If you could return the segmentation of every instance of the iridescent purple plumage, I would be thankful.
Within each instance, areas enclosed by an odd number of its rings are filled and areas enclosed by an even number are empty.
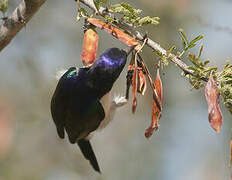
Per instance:
[[[64,138],[66,132],[71,143],[77,142],[85,158],[88,159],[95,170],[100,172],[100,169],[90,143],[86,138],[89,134],[97,129],[102,121],[105,117],[105,113],[100,100],[103,96],[109,92],[126,64],[127,54],[126,52],[117,48],[112,48],[105,51],[95,63],[89,68],[80,68],[77,72],[77,69],[73,67],[68,70],[60,79],[57,86],[51,101],[51,110],[52,116],[57,128],[58,134],[60,138]]]

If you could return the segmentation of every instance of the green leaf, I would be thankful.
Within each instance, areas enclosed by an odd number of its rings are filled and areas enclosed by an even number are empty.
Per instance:
[[[133,25],[134,28],[148,24],[153,24],[157,25],[159,22],[159,17],[151,17],[147,16],[145,17],[141,17],[139,16],[142,11],[143,10],[133,8],[130,4],[124,3],[119,3],[121,4],[117,4],[111,5],[111,6],[109,10],[111,12],[117,13],[122,15],[124,16],[120,17],[122,20]]]
[[[171,50],[169,50],[171,54],[176,48],[177,47],[173,45],[170,49]]]
[[[185,40],[181,37],[183,49],[186,49],[186,45],[187,47]]]
[[[107,15],[106,14],[105,19],[108,23],[111,23],[115,21],[114,18],[111,17]]]
[[[190,44],[187,48],[187,50],[196,46],[198,44]]]
[[[89,17],[88,12],[83,8],[79,8],[78,10],[78,14],[76,20],[79,21],[81,17]]]
[[[188,69],[191,70],[195,71],[197,68],[192,66],[189,66]]]
[[[160,18],[158,17],[153,17],[148,16],[141,18],[138,22],[138,23],[140,26],[148,24],[152,24],[156,25],[160,23],[159,22]]]
[[[133,10],[132,6],[128,5],[130,4],[125,3],[121,3],[121,6],[131,12],[133,12]]]
[[[79,11],[82,17],[83,16],[88,16],[88,13],[84,8],[80,8]]]
[[[205,67],[210,61],[209,60],[205,60],[207,61],[203,61],[205,62],[203,63]]]
[[[130,5],[126,3],[121,3],[121,6],[128,10],[130,12],[137,15],[141,13],[142,11],[143,10],[137,9],[135,9]]]
[[[116,4],[111,6],[111,10],[113,10],[113,12],[119,13],[124,15],[127,16],[129,15],[136,16],[142,12],[143,11],[139,9],[135,9],[128,4],[124,3],[120,3],[122,4]]]
[[[94,3],[98,11],[100,8],[100,7],[105,6],[107,5],[108,1],[109,0],[94,0]]]
[[[181,27],[179,30],[179,32],[181,35],[181,36],[183,39],[187,44],[188,46],[190,44],[186,33],[185,32]]]
[[[192,40],[191,41],[190,43],[191,45],[202,39],[203,39],[204,36],[202,35],[200,35],[198,36]]]
[[[224,69],[225,69],[229,68],[230,64],[230,61],[226,61],[226,63],[224,67]]]
[[[164,66],[168,66],[169,62],[168,63],[168,58],[165,56],[161,56],[161,61]]]
[[[198,57],[199,59],[201,55],[203,50],[203,44],[201,44],[198,55]]]
[[[8,6],[8,0],[0,0],[0,10],[4,15],[6,13]]]
[[[196,58],[195,54],[191,53],[189,53],[188,57],[192,60],[194,61]]]

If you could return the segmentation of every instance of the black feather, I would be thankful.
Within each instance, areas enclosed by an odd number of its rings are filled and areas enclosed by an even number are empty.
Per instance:
[[[100,173],[101,173],[96,157],[91,145],[89,141],[84,139],[80,140],[77,143],[80,148],[81,151],[85,158],[90,161],[90,163],[94,169],[95,170]]]

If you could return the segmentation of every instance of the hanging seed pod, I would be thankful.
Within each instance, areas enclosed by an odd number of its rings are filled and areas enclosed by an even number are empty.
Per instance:
[[[157,106],[157,102],[156,104],[154,97],[153,99],[153,103],[152,116],[152,120],[150,125],[145,131],[145,136],[146,138],[150,138],[154,132],[158,130],[159,128],[159,120],[161,116],[161,112]],[[162,107],[163,90],[162,83],[159,72],[159,69],[157,69],[157,73],[156,78],[154,85],[156,90],[159,97],[159,99]]]
[[[135,55],[132,51],[132,54],[129,66],[128,67],[127,87],[127,92],[126,97],[130,98],[129,97],[129,93],[130,83],[132,86],[132,93],[133,97],[132,102],[132,113],[136,113],[135,112],[137,105],[137,97],[136,99],[137,88],[137,60]]]
[[[140,61],[139,60],[139,65],[141,65],[141,68],[142,66],[144,72],[145,72],[148,79],[148,81],[152,89],[153,93],[153,99],[154,99],[159,110],[162,111],[161,103],[159,99],[160,99],[158,96],[158,94],[155,88],[155,86],[153,82],[152,78],[148,69],[144,63],[144,62],[140,54],[138,52],[138,56]]]
[[[132,83],[133,74],[134,70],[134,67],[131,63],[128,67],[128,69],[126,79],[127,79],[126,86],[126,98],[128,101],[129,97],[129,93],[130,87]]]
[[[90,28],[86,30],[84,34],[83,46],[81,55],[81,59],[84,66],[90,66],[95,62],[97,54],[98,48],[98,35],[94,29]]]
[[[133,74],[132,81],[133,94],[132,109],[132,113],[136,113],[135,112],[137,105],[136,93],[137,91],[137,78],[136,80],[137,74],[137,67],[135,66]]]
[[[138,73],[137,82],[137,92],[143,95],[144,95],[147,87],[145,74],[141,66],[140,68],[138,65],[137,72],[138,72],[137,75]]]
[[[162,81],[161,81],[159,69],[157,69],[157,73],[155,83],[155,87],[157,91],[157,93],[160,99],[161,104],[162,106],[163,92]]]
[[[129,46],[133,46],[138,45],[135,48],[136,51],[140,50],[141,46],[139,43],[139,42],[129,35],[125,33],[119,29],[98,19],[94,18],[88,18],[87,21],[93,25],[99,28],[104,30],[106,32],[113,35],[115,37],[122,42]]]
[[[135,55],[133,51],[132,54],[129,66],[128,67],[126,79],[127,79],[126,88],[126,98],[128,101],[129,97],[129,93],[130,87],[132,83],[132,81],[135,65],[134,66],[135,62]]]
[[[218,133],[219,133],[222,126],[222,114],[220,109],[218,99],[219,101],[219,92],[217,92],[217,86],[213,78],[212,73],[211,74],[207,83],[205,87],[205,95],[208,106],[208,117],[211,127]]]

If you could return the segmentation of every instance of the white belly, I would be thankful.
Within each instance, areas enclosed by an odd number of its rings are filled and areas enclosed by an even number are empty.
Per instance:
[[[111,96],[110,92],[101,98],[100,102],[102,105],[104,109],[105,114],[105,118],[103,120],[100,124],[97,130],[105,128],[113,119],[117,108],[122,106],[126,104],[127,102],[127,98],[126,100],[124,96],[117,96],[112,100],[111,101]]]
[[[127,103],[127,99],[126,98],[122,96],[118,96],[113,99],[113,101],[111,101],[111,97],[110,92],[101,98],[100,102],[104,109],[105,114],[105,118],[102,121],[97,129],[98,130],[100,130],[106,127],[109,123],[109,122],[113,120],[115,113],[115,112],[117,108],[122,106],[126,104]],[[85,138],[90,139],[91,139],[95,132],[96,131],[93,131]]]
[[[110,118],[110,114],[111,102],[111,97],[110,92],[108,93],[101,98],[100,102],[103,107],[105,113],[105,117],[101,123],[98,128],[99,129],[105,128],[113,118]]]

